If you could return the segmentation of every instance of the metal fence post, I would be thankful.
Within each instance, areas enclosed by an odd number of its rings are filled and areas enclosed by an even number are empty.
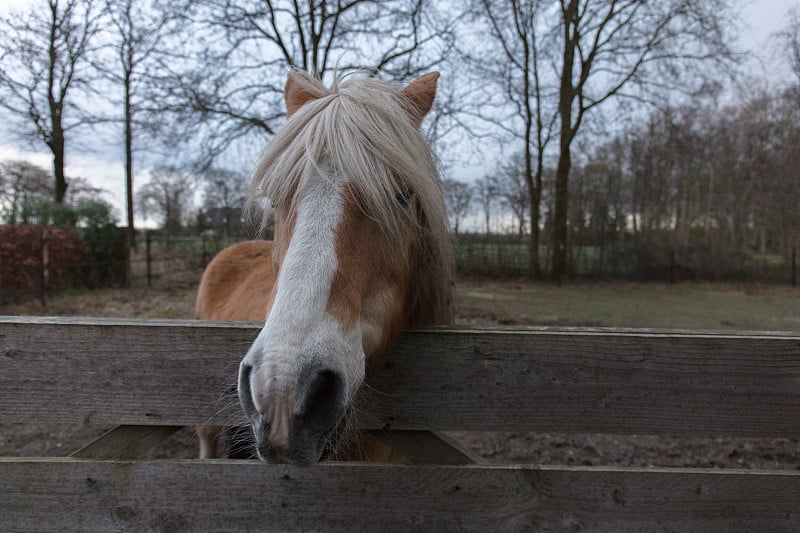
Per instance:
[[[149,231],[146,234],[146,269],[147,285],[149,289],[151,286],[152,273],[151,268],[152,259],[151,254],[151,235]]]
[[[41,265],[41,302],[43,307],[47,306],[49,282],[49,251],[47,230],[43,228],[41,235],[41,255],[40,259]]]
[[[669,283],[674,284],[676,280],[676,254],[674,248],[670,250],[670,254],[669,277]]]

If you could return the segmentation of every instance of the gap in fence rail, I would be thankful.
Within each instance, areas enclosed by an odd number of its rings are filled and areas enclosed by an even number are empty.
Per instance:
[[[521,463],[543,465],[565,465],[680,468],[761,469],[773,471],[800,471],[800,440],[796,438],[769,438],[630,436],[624,435],[507,431],[503,432],[445,432],[444,436],[454,441],[479,463],[496,464]],[[27,456],[60,457],[97,439],[108,430],[98,427],[28,424],[0,424],[0,456],[14,457]],[[193,427],[185,427],[142,456],[152,459],[195,459],[198,453],[198,442]]]

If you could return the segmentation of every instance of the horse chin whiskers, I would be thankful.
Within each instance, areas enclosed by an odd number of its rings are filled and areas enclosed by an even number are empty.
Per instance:
[[[336,457],[338,451],[351,445],[352,438],[355,434],[350,419],[351,409],[347,409],[337,420],[335,424],[329,428],[304,437],[292,434],[289,445],[285,448],[272,446],[269,439],[270,425],[265,423],[253,424],[253,430],[255,438],[255,454],[262,461],[273,464],[290,464],[296,466],[309,466],[328,459]]]
[[[328,454],[324,444],[322,446],[298,450],[277,450],[267,445],[257,447],[258,458],[262,461],[272,464],[287,464],[304,467],[313,465],[327,458]]]

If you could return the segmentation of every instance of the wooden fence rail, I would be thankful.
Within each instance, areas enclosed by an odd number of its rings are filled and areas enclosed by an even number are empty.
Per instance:
[[[724,334],[630,330],[533,328],[520,330],[442,328],[407,332],[372,376],[368,376],[368,414],[360,422],[369,428],[445,430],[502,430],[669,435],[796,437],[800,432],[800,335],[756,334]],[[27,420],[49,423],[176,425],[239,421],[234,389],[239,361],[258,332],[258,324],[167,320],[64,319],[0,317],[0,423]]]
[[[358,530],[556,530],[800,530],[800,472],[596,467],[392,465],[329,464],[307,469],[245,461],[142,461],[65,458],[0,458],[0,530],[245,530],[249,529]],[[508,430],[701,436],[796,437],[800,434],[800,335],[591,329],[479,329],[441,328],[407,332],[369,378],[361,425],[375,430]],[[240,423],[233,392],[238,362],[259,329],[257,324],[186,321],[0,317],[0,422],[125,424],[169,427],[211,422]]]
[[[308,469],[257,464],[247,461],[122,462],[63,459],[0,459],[0,526],[5,531],[53,530],[98,531],[302,530],[307,531],[551,531],[797,531],[800,523],[800,472],[751,473],[746,471],[526,466],[425,466],[328,464]]]

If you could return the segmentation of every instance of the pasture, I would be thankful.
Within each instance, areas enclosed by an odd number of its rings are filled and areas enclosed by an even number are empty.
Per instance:
[[[800,331],[800,290],[787,286],[721,283],[653,283],[599,282],[568,283],[560,287],[522,282],[485,282],[471,281],[457,285],[457,311],[462,321],[477,324],[490,323],[516,325],[576,326],[773,331]]]
[[[567,283],[560,287],[545,283],[468,279],[456,283],[456,322],[460,324],[617,327],[736,330],[743,331],[800,331],[800,289],[785,286],[720,283],[681,283],[589,282]],[[0,314],[30,316],[89,316],[131,318],[193,318],[197,279],[188,277],[161,288],[108,289],[93,291],[76,290],[54,295],[44,308],[34,298],[24,303],[0,306]]]

